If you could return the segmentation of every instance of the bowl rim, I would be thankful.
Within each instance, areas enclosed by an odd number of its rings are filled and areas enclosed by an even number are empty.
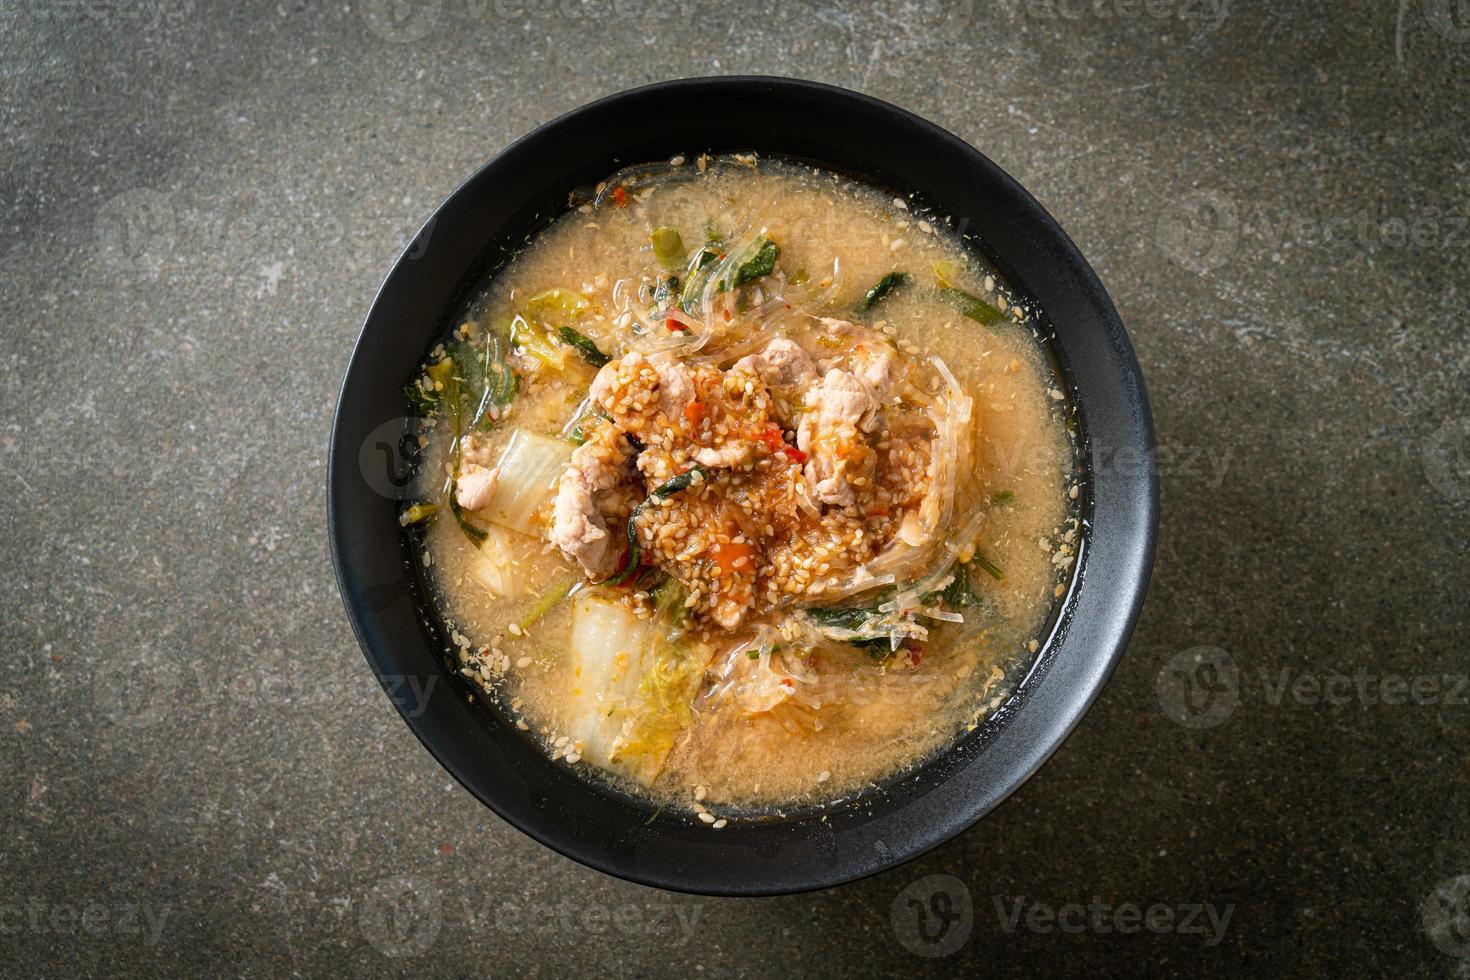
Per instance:
[[[838,99],[921,135],[969,161],[968,179],[988,181],[1020,211],[1030,234],[1040,237],[1058,271],[1070,277],[1096,319],[1097,347],[1117,370],[1119,405],[1108,407],[1117,440],[1081,449],[1092,463],[1084,489],[1089,517],[1098,478],[1106,475],[1130,528],[1121,554],[1109,562],[1107,580],[1087,589],[1089,554],[1078,554],[1060,618],[1017,688],[980,728],[996,725],[1017,750],[1007,761],[994,760],[994,782],[978,783],[976,770],[991,739],[982,740],[964,771],[971,793],[939,792],[955,775],[944,775],[897,812],[928,799],[927,820],[901,844],[890,847],[859,818],[825,829],[818,827],[801,840],[825,854],[837,846],[825,837],[846,833],[875,852],[865,860],[816,862],[801,876],[775,872],[767,855],[756,862],[769,873],[730,873],[730,857],[752,859],[750,849],[733,846],[735,822],[719,838],[695,824],[708,842],[701,851],[721,854],[719,875],[689,861],[689,840],[673,840],[662,827],[630,848],[612,850],[538,818],[534,807],[509,805],[503,788],[474,771],[468,757],[448,741],[449,723],[429,723],[427,712],[414,715],[392,689],[394,652],[384,647],[384,631],[355,567],[343,491],[356,471],[355,449],[345,437],[353,374],[374,341],[370,335],[410,258],[413,242],[405,247],[379,285],[354,345],[338,394],[328,450],[327,517],[333,570],[359,647],[405,723],[429,752],[472,795],[521,832],[582,864],[626,880],[671,890],[710,895],[789,894],[834,886],[873,875],[913,859],[962,833],[1022,786],[1063,744],[1095,701],[1121,657],[1141,611],[1156,550],[1159,496],[1153,424],[1140,368],[1115,307],[1095,273],[1057,222],[1021,185],[965,140],[908,110],[858,92],[814,81],[776,76],[746,75],[670,79],[610,94],[554,118],[505,146],[439,202],[419,233],[423,234],[509,159],[578,122],[633,102],[687,91],[707,95],[716,90],[752,97]],[[1105,588],[1109,590],[1096,650],[1060,663],[1048,654],[1067,640],[1082,598]],[[1069,679],[1031,710],[1009,710],[1025,685],[1042,691],[1041,677],[1064,670]],[[660,840],[679,849],[666,860],[651,844]],[[1135,454],[1130,468],[1107,453]],[[953,742],[940,755],[959,752]],[[573,777],[590,791],[593,783]]]

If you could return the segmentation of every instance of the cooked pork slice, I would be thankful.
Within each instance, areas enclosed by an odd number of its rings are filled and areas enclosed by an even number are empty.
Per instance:
[[[750,459],[755,447],[747,441],[731,440],[717,447],[704,447],[697,450],[694,455],[694,461],[708,468],[732,468],[742,465]]]
[[[896,383],[897,363],[892,349],[885,345],[868,345],[864,344],[855,354],[853,360],[853,372],[857,378],[866,384],[880,404],[887,404],[890,400]]]
[[[494,493],[499,477],[499,470],[493,467],[489,468],[475,462],[462,462],[455,488],[456,500],[460,507],[466,510],[478,510],[488,505]]]
[[[820,384],[808,392],[805,412],[798,429],[798,447],[809,456],[805,471],[815,498],[822,503],[850,507],[856,500],[855,478],[870,482],[872,474],[872,455],[861,433],[875,430],[879,407],[862,381],[849,372],[834,368],[828,371]]]
[[[676,420],[682,417],[685,409],[695,399],[696,393],[694,384],[689,368],[671,353],[661,352],[649,359],[649,363],[657,373],[659,406],[667,419]]]
[[[599,505],[599,495],[614,489],[630,477],[626,463],[631,451],[620,434],[605,429],[609,435],[587,442],[573,452],[569,467],[560,480],[555,501],[550,539],[569,559],[578,563],[590,579],[604,578],[615,570],[619,553],[614,536],[609,533],[607,519]]]
[[[736,371],[748,371],[760,377],[768,386],[801,389],[808,387],[817,380],[817,372],[809,355],[790,339],[776,337],[764,350],[740,359],[731,368]]]
[[[590,400],[615,417],[640,404],[656,404],[667,419],[675,420],[681,417],[686,406],[695,399],[695,387],[688,367],[666,351],[649,358],[638,352],[632,352],[623,358],[606,364],[594,379],[589,391]]]
[[[807,427],[809,423],[822,430],[829,430],[845,423],[869,433],[875,429],[879,407],[864,384],[853,373],[835,368],[827,371],[820,384],[809,391],[806,400],[807,413],[803,420],[803,427]]]

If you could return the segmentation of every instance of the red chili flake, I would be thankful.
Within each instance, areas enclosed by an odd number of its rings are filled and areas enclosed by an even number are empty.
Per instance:
[[[617,207],[625,207],[628,202],[628,196],[624,188],[620,186],[613,190],[611,196],[614,202]]]
[[[807,461],[808,455],[807,453],[795,447],[787,446],[780,451],[789,458],[794,463],[801,464]]]
[[[667,329],[671,331],[686,331],[690,328],[676,317],[670,316],[666,322]]]

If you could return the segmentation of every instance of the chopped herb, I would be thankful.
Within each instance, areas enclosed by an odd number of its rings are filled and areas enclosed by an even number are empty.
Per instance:
[[[943,286],[938,289],[939,296],[966,317],[988,326],[1004,323],[1006,319],[994,305],[969,293],[954,287]]]
[[[562,326],[558,331],[558,335],[563,342],[577,349],[584,359],[594,367],[600,368],[609,362],[611,358],[600,350],[594,341],[571,327]]]
[[[876,305],[884,299],[897,288],[908,284],[911,280],[911,276],[907,273],[899,271],[893,271],[882,277],[874,286],[869,289],[858,305],[857,310],[858,314],[867,314]]]
[[[1009,506],[1014,502],[1015,496],[1014,492],[1010,490],[1004,490],[992,494],[989,501],[991,506],[998,507],[1004,507]]]

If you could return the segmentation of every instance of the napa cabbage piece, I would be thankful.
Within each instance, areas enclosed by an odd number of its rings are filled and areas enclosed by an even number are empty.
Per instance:
[[[484,530],[486,536],[467,569],[468,575],[495,598],[517,599],[541,595],[545,589],[558,579],[559,563],[553,558],[543,553],[542,542],[539,538],[506,529],[497,525],[489,525]]]
[[[592,763],[620,773],[647,787],[658,777],[678,737],[690,722],[692,702],[708,659],[703,650],[652,621],[641,620],[621,604],[591,593],[574,598],[570,644],[572,676],[568,735],[583,742],[581,755]]]
[[[538,535],[542,532],[532,521],[536,512],[551,500],[557,481],[569,464],[572,448],[565,441],[517,429],[513,433],[495,464],[499,471],[498,482],[489,502],[475,515],[502,527],[525,534]]]

